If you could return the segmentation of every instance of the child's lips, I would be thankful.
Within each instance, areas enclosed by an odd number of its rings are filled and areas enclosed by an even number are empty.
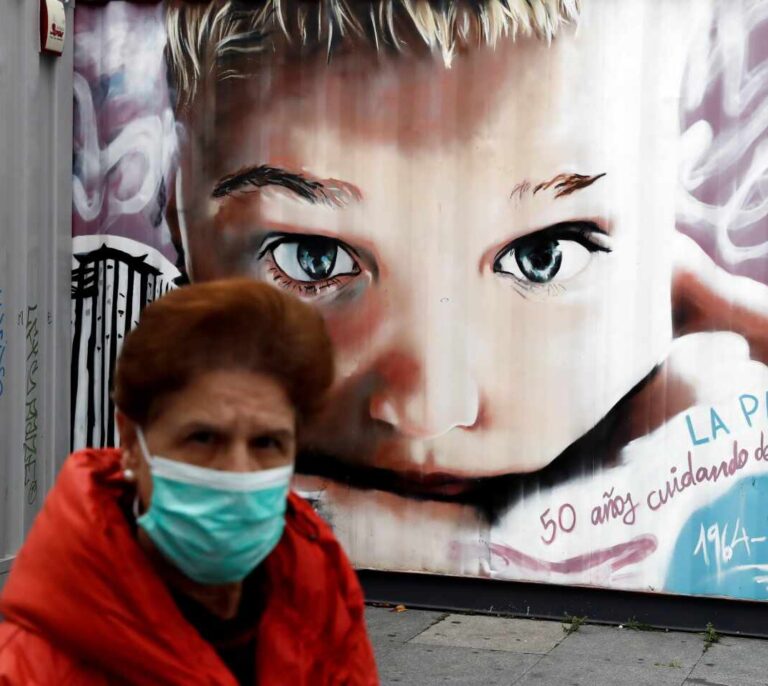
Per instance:
[[[370,465],[395,486],[398,491],[406,494],[451,497],[460,495],[474,489],[486,478],[507,475],[493,472],[488,473],[471,470],[456,469],[443,464],[435,447],[425,442],[411,442],[394,441],[378,446]],[[464,464],[477,464],[476,460],[468,461]]]
[[[406,493],[429,495],[455,496],[466,492],[476,486],[477,478],[460,476],[438,472],[426,473],[415,471],[401,471],[395,473],[397,482],[400,490]]]

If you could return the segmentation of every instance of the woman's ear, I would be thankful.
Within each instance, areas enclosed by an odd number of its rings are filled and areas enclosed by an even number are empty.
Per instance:
[[[732,275],[715,264],[696,242],[682,234],[676,234],[675,257],[672,285],[672,298],[673,320],[676,336],[699,332],[714,331],[732,331],[744,337],[749,344],[751,358],[768,364],[768,286],[750,278]]]
[[[137,425],[120,410],[116,410],[115,416],[119,437],[119,446],[123,452],[122,459],[124,469],[135,469],[140,455],[140,451],[137,434]]]

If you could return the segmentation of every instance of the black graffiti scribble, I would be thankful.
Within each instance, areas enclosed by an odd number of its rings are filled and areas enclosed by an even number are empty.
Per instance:
[[[115,446],[114,405],[111,398],[116,358],[122,341],[138,320],[141,310],[147,305],[175,286],[160,270],[146,261],[148,254],[136,256],[104,244],[95,250],[73,255],[77,265],[72,272],[72,331],[70,449],[85,447],[74,442],[84,434],[84,443],[89,447]]]

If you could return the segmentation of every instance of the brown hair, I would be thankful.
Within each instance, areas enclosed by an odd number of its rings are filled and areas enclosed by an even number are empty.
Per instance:
[[[197,375],[214,370],[233,369],[267,374],[280,383],[296,410],[298,421],[303,421],[317,409],[333,379],[333,360],[331,343],[320,315],[310,306],[275,288],[249,279],[229,279],[186,286],[171,292],[149,305],[143,312],[138,325],[127,336],[117,363],[113,396],[116,406],[132,420],[142,425],[152,420],[162,399],[169,394],[182,390]]]

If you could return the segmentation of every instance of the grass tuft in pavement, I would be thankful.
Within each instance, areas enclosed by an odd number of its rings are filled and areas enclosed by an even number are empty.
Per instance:
[[[587,618],[586,616],[582,617],[572,616],[566,616],[565,621],[562,626],[564,632],[569,635],[578,631],[582,625],[586,622]]]
[[[715,629],[712,623],[710,621],[706,626],[705,631],[703,635],[704,641],[704,652],[708,651],[711,646],[719,642],[721,637],[719,633]]]

